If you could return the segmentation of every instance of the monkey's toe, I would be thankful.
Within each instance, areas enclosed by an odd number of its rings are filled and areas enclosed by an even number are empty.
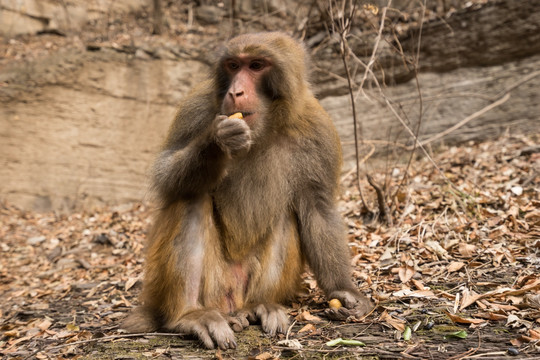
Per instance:
[[[261,304],[254,308],[255,315],[260,319],[263,331],[272,336],[274,336],[278,333],[285,333],[289,324],[289,320],[287,315],[283,307],[279,305],[275,304]]]
[[[248,326],[249,326],[249,323],[247,314],[244,314],[241,313],[234,315],[227,318],[229,324],[234,331],[237,332],[241,331]]]
[[[214,349],[216,344],[221,350],[233,349],[237,346],[233,330],[230,327],[228,322],[222,314],[215,310],[200,310],[189,313],[183,317],[175,328],[178,331],[188,333],[197,336],[207,349]]]

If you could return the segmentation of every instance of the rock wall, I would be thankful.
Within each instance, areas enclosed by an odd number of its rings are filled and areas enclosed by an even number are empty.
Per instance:
[[[0,167],[0,199],[24,208],[37,210],[86,208],[98,205],[144,200],[147,189],[148,170],[175,112],[175,104],[194,84],[205,76],[206,65],[194,60],[143,59],[103,48],[96,52],[63,51],[49,58],[10,67],[0,72],[0,81],[10,79],[0,92]],[[444,130],[503,96],[504,90],[540,69],[540,55],[494,67],[459,69],[450,73],[423,73],[419,78],[423,99],[422,138],[427,138]],[[530,80],[513,89],[507,101],[447,136],[444,141],[457,142],[497,136],[504,131],[539,131],[540,76],[533,76]],[[370,101],[361,95],[357,101],[357,111],[362,124],[364,140],[381,148],[384,141],[393,140],[405,131],[374,91],[367,91]],[[354,151],[350,99],[348,95],[322,97],[321,102],[335,120],[343,145],[347,168],[352,167]],[[418,117],[419,101],[415,82],[411,81],[384,90],[387,96],[412,121]]]
[[[496,66],[459,68],[451,72],[437,73],[424,72],[419,75],[419,84],[422,96],[421,102],[415,80],[383,89],[384,94],[408,125],[414,132],[421,117],[419,136],[420,141],[428,141],[435,136],[466,119],[472,117],[470,121],[430,145],[444,142],[454,144],[474,140],[493,139],[507,131],[522,133],[540,130],[540,55],[530,57]],[[401,147],[396,147],[394,143],[412,145],[412,139],[385,102],[379,91],[367,90],[366,96],[358,95],[356,102],[356,110],[366,145],[361,157],[369,152],[371,145],[375,146],[376,150],[383,151],[387,148],[400,151]],[[347,168],[354,165],[354,136],[350,95],[328,96],[321,100],[322,104],[333,117],[343,142],[345,160]],[[499,105],[476,116],[473,115],[498,101],[502,101]]]
[[[7,201],[22,208],[38,210],[69,210],[145,199],[149,167],[174,115],[177,102],[197,82],[205,77],[208,48],[190,34],[160,42],[159,38],[146,38],[144,30],[139,30],[141,37],[128,44],[119,45],[110,40],[100,42],[101,33],[92,34],[85,44],[75,35],[73,42],[80,45],[62,47],[43,56],[24,57],[10,63],[0,60],[0,200]],[[540,132],[540,56],[538,44],[540,7],[533,2],[515,3],[511,0],[497,0],[478,10],[465,11],[439,23],[425,24],[418,87],[410,71],[396,65],[402,60],[387,42],[380,55],[377,70],[391,85],[379,90],[367,82],[365,94],[356,94],[356,107],[364,143],[361,156],[365,156],[373,146],[377,150],[401,150],[411,144],[411,139],[386,102],[390,103],[412,130],[421,121],[420,138],[425,141],[470,117],[470,122],[443,137],[442,141],[455,143],[496,137],[503,132]],[[0,0],[0,33],[8,37],[16,34],[43,32],[60,33],[83,23],[87,24],[117,10],[121,16],[111,23],[122,23],[122,14],[143,7],[147,0],[91,1],[21,0]],[[322,104],[334,119],[343,143],[346,170],[354,164],[353,127],[350,100],[340,61],[331,50],[333,45],[318,46],[331,56],[328,63],[316,62],[314,82]],[[437,41],[459,46],[459,52],[440,55]],[[354,51],[369,56],[372,43],[359,39]],[[493,33],[491,24],[504,24],[497,27],[502,44],[494,48],[497,39],[483,39]],[[479,37],[490,51],[472,56]],[[413,35],[400,39],[404,45],[415,43]],[[110,30],[108,19],[100,30],[106,34]],[[458,29],[476,25],[480,28],[464,28],[462,38]],[[192,41],[194,46],[183,48],[187,41]],[[513,51],[512,44],[518,44],[520,51]],[[333,68],[337,72],[319,71]],[[361,72],[356,70],[358,83]]]
[[[61,33],[73,29],[80,29],[89,21],[93,20],[100,17],[105,13],[113,11],[125,12],[137,10],[148,4],[148,0],[85,0],[58,1],[52,0],[0,0],[0,34],[10,37],[22,34],[33,34],[43,32],[57,32]]]
[[[193,75],[203,73],[203,64],[194,61],[146,60],[135,59],[113,52],[83,54],[66,52],[37,63],[26,64],[26,68],[12,68],[7,74],[43,74],[24,82],[4,88],[3,104],[0,109],[0,199],[24,208],[39,210],[85,208],[97,205],[144,200],[147,184],[147,170],[174,115],[176,101],[201,78]]]

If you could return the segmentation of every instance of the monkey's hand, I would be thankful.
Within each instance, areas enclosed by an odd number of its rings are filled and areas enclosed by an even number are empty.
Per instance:
[[[192,334],[197,336],[202,341],[206,348],[213,349],[216,345],[223,350],[232,349],[236,348],[236,343],[233,331],[229,325],[228,321],[218,310],[195,310],[195,311],[188,313],[182,317],[174,328],[175,331]]]
[[[252,145],[251,135],[251,131],[246,122],[242,119],[234,118],[230,118],[223,115],[219,115],[216,119],[215,140],[219,147],[226,153],[232,157],[236,156],[242,153],[247,153]]]
[[[368,313],[373,309],[374,305],[366,296],[362,295],[355,291],[355,292],[344,290],[334,291],[328,295],[329,299],[337,299],[344,305],[339,308],[330,308],[325,310],[325,315],[328,319],[343,321],[350,317],[359,318]]]

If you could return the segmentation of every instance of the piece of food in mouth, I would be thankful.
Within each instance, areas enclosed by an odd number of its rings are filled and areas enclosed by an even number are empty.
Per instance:
[[[240,112],[236,112],[238,113],[235,113],[229,116],[229,118],[232,118],[243,119],[243,114]]]

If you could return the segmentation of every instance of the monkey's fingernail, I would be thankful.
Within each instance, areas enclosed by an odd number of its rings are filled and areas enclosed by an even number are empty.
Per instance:
[[[338,309],[342,307],[342,303],[337,299],[331,299],[329,302],[329,307],[331,308]]]
[[[229,116],[229,118],[243,119],[243,116],[241,112],[236,112],[238,113],[235,113]]]

